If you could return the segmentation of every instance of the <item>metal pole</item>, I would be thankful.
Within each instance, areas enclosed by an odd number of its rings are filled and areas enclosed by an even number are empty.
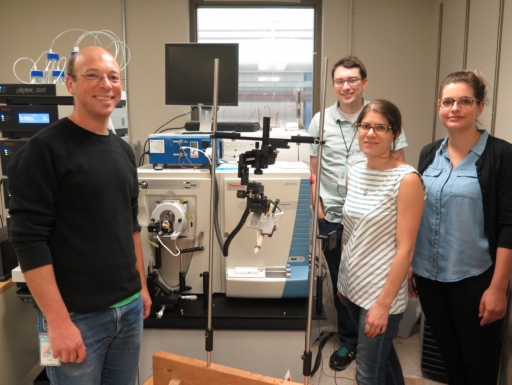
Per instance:
[[[207,367],[211,367],[211,352],[213,348],[212,308],[213,286],[213,263],[214,241],[214,204],[210,204],[210,209],[209,253],[209,277],[208,304],[207,327],[205,334],[206,342],[205,340],[207,355]],[[216,161],[217,145],[215,136],[217,129],[217,115],[218,93],[219,58],[214,59],[214,86],[213,103],[212,144],[211,142],[212,150],[211,181],[210,195],[212,198],[212,202],[214,201],[215,191],[215,175]]]
[[[122,0],[122,27],[123,43],[124,45],[122,53],[123,57],[124,71],[124,78],[127,79],[127,65],[126,46],[127,48],[126,39],[126,0]],[[128,92],[128,81],[126,81],[124,87],[125,92]]]
[[[353,22],[353,0],[350,0],[349,7],[349,14],[348,33],[348,54],[351,55],[352,55],[352,34],[353,26],[352,28]]]
[[[504,6],[505,0],[500,0],[499,17],[497,43],[495,69],[494,83],[493,92],[492,115],[491,121],[490,134],[494,136],[495,134],[496,112],[496,108],[497,104],[499,83],[500,66],[501,54],[502,36],[504,13]]]
[[[465,26],[464,38],[463,57],[463,61],[462,68],[466,70],[467,64],[467,55],[468,39],[469,31],[470,11],[471,6],[470,4],[470,0],[466,0],[466,5]]]
[[[321,98],[320,111],[319,134],[319,138],[317,158],[316,179],[315,186],[316,192],[313,210],[312,227],[312,238],[311,242],[312,246],[312,250],[310,263],[309,282],[308,312],[307,321],[307,326],[305,340],[305,351],[303,356],[304,364],[303,370],[304,378],[304,384],[308,385],[311,371],[311,331],[313,304],[313,294],[315,271],[315,260],[317,245],[317,230],[318,224],[317,215],[319,203],[320,185],[321,165],[323,141],[324,123],[327,68],[328,58],[324,57],[323,61],[321,83]]]
[[[439,82],[440,64],[441,56],[442,32],[443,14],[443,3],[441,3],[439,9],[438,42],[437,55],[436,74],[434,86],[434,102],[433,121],[432,142],[436,141],[436,134],[437,112],[438,86]]]

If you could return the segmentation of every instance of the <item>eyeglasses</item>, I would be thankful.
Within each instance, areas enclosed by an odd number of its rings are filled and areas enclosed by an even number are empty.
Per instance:
[[[335,79],[333,82],[334,84],[338,86],[342,86],[346,83],[348,83],[348,85],[353,86],[357,84],[360,80],[362,80],[361,78],[351,77],[353,78],[345,79]]]
[[[456,100],[452,98],[444,98],[439,100],[438,103],[439,107],[445,109],[451,108],[454,104],[457,101],[457,105],[461,108],[466,108],[471,107],[474,101],[480,102],[479,100],[469,97],[462,97]]]
[[[89,73],[91,74],[84,74],[72,75],[70,76],[76,77],[80,76],[84,78],[85,80],[98,83],[102,82],[102,80],[106,77],[110,84],[118,84],[124,79],[122,78],[118,75],[101,75],[93,73]]]
[[[386,134],[391,128],[391,126],[387,126],[383,124],[379,124],[373,125],[373,126],[367,123],[360,123],[356,125],[356,126],[359,132],[366,133],[368,133],[372,128],[375,134]]]

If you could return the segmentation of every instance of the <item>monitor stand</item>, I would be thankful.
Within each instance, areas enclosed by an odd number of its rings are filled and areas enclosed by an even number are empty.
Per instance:
[[[199,131],[202,132],[212,132],[212,118],[213,106],[209,106],[199,105],[199,120],[200,124]]]

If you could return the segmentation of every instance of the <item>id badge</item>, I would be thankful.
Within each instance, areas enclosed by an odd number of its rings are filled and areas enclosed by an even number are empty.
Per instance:
[[[60,358],[54,358],[52,350],[50,343],[49,336],[47,333],[39,333],[40,360],[40,366],[61,366]]]
[[[343,186],[343,188],[346,184],[347,171],[346,169],[342,169],[340,172],[338,181],[338,185]]]

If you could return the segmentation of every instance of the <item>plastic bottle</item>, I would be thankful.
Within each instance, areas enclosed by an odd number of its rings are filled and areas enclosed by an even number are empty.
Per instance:
[[[52,84],[65,84],[65,74],[63,70],[52,70],[52,74],[51,81]]]
[[[51,52],[47,54],[47,62],[46,66],[44,70],[44,75],[45,83],[49,84],[52,83],[52,71],[55,70],[60,70],[59,63],[59,54]]]
[[[41,70],[32,70],[30,73],[30,83],[33,84],[43,84],[45,83],[44,78],[44,72]]]

